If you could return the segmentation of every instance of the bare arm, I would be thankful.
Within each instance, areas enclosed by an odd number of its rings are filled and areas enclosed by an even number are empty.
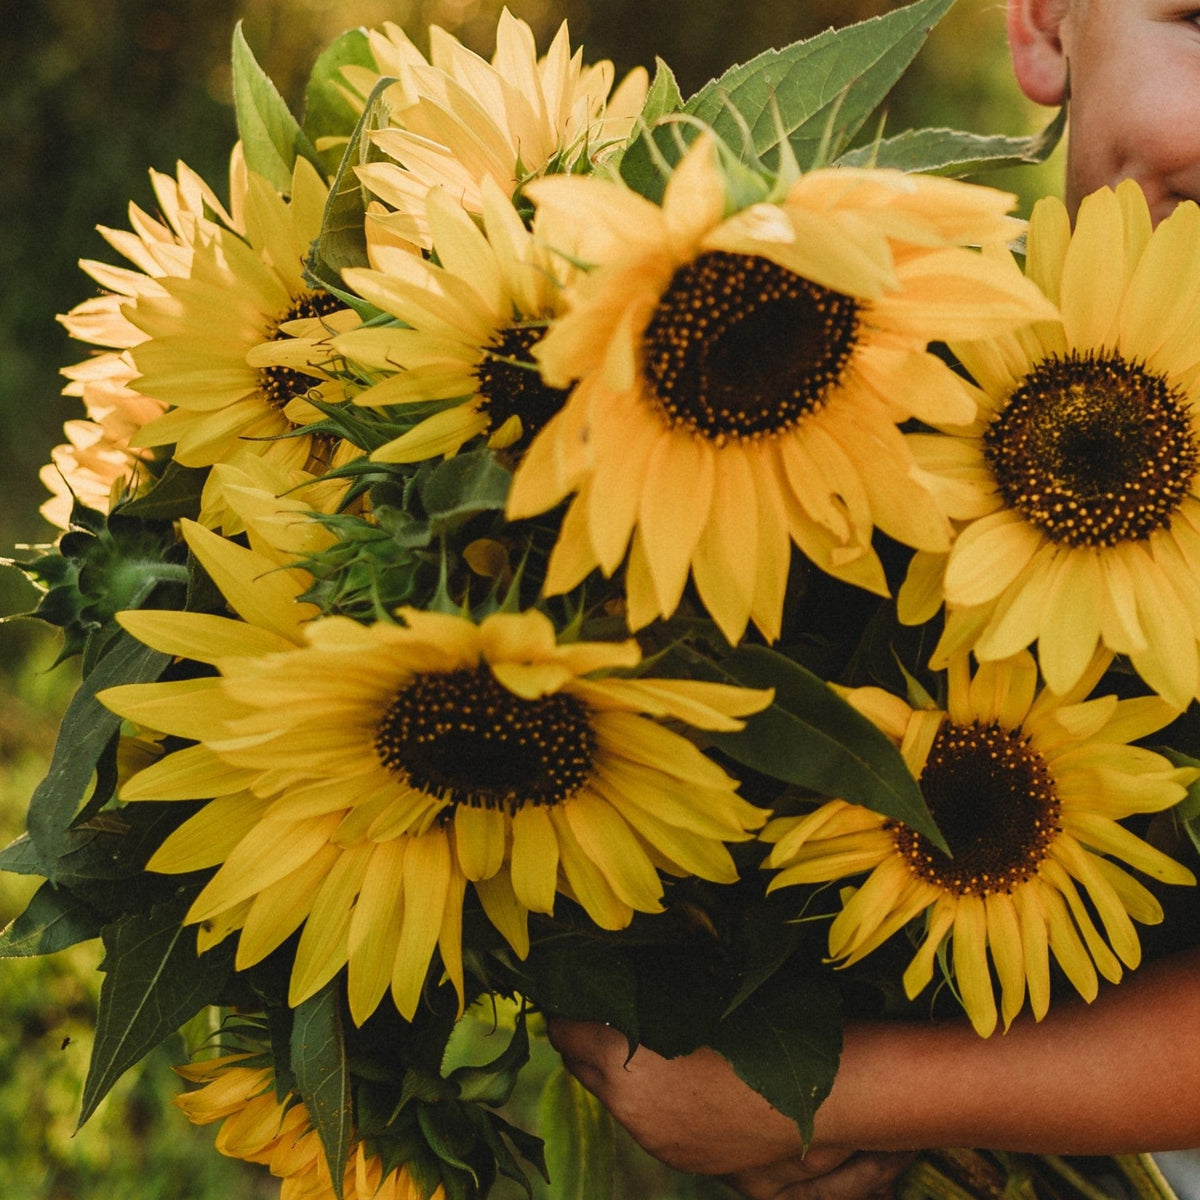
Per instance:
[[[1110,1154],[1200,1146],[1200,952],[1188,952],[1143,968],[1118,987],[1107,989],[1092,1006],[1063,1001],[1040,1023],[1018,1020],[1008,1034],[980,1040],[966,1024],[864,1023],[847,1027],[843,1056],[833,1090],[818,1111],[808,1166],[833,1165],[852,1149],[892,1151],[937,1146],[973,1146],[1034,1152]],[[551,1035],[571,1067],[648,1151],[682,1171],[726,1176],[795,1159],[803,1151],[795,1125],[739,1081],[723,1059],[708,1050],[670,1061],[640,1049],[626,1066],[625,1038],[606,1027],[555,1021]]]

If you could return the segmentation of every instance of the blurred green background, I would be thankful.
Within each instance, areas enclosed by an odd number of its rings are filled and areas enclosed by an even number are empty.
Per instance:
[[[20,554],[13,546],[50,540],[55,532],[37,514],[44,493],[36,477],[77,403],[59,394],[58,369],[87,353],[70,342],[54,317],[90,295],[91,283],[75,266],[81,256],[117,261],[94,226],[124,227],[127,203],[154,207],[146,169],[172,170],[181,158],[220,189],[235,131],[229,88],[228,47],[234,23],[242,19],[247,39],[286,98],[295,103],[319,49],[344,28],[396,20],[419,42],[430,22],[440,24],[482,53],[490,54],[498,0],[88,0],[0,0],[6,36],[0,42],[0,118],[6,163],[0,179],[0,556]],[[170,1048],[127,1078],[84,1131],[72,1138],[98,985],[96,947],[85,946],[53,959],[5,962],[0,975],[0,1172],[5,1200],[202,1200],[276,1195],[277,1184],[213,1154],[210,1132],[191,1129],[171,1105]],[[532,24],[543,47],[564,17],[589,60],[612,58],[621,72],[661,56],[675,69],[685,96],[732,63],[765,49],[901,7],[886,0],[591,0],[511,0],[512,11]],[[944,124],[986,133],[1027,133],[1050,116],[1023,101],[1008,72],[1002,5],[993,0],[958,0],[892,98],[886,130]],[[75,684],[70,665],[48,672],[56,644],[38,625],[24,621],[0,624],[0,837],[6,842],[21,832],[27,799],[45,766],[57,720]],[[719,1188],[676,1178],[630,1156],[640,1200],[724,1195]],[[1044,167],[985,179],[1021,192],[1023,212],[1036,194],[1058,188],[1060,154]],[[28,608],[34,597],[18,571],[0,569],[0,615]],[[32,889],[30,880],[3,878],[0,882],[0,925],[18,913]]]

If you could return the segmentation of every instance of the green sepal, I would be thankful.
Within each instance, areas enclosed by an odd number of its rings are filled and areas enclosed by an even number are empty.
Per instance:
[[[376,313],[374,307],[344,288],[341,272],[347,267],[369,267],[364,224],[368,196],[355,171],[356,167],[375,160],[378,156],[369,134],[376,129],[386,127],[388,107],[382,96],[397,80],[384,76],[372,91],[345,150],[329,193],[320,231],[304,267],[305,278],[311,283],[337,296],[366,318]]]
[[[264,178],[281,195],[290,195],[294,165],[298,156],[306,158],[322,173],[323,169],[319,155],[274,85],[258,63],[246,40],[240,20],[235,27],[232,42],[232,76],[237,125],[248,169]]]
[[[350,1156],[353,1133],[353,1108],[339,996],[339,981],[335,979],[295,1009],[290,1041],[289,1061],[299,1095],[304,1102],[325,1152],[335,1193],[341,1200],[345,1168]]]
[[[342,69],[348,65],[377,69],[366,32],[359,28],[346,31],[333,41],[319,56],[310,74],[306,87],[302,130],[316,148],[322,139],[350,137],[357,123],[358,114],[343,90]],[[343,147],[317,151],[330,174],[337,170],[343,154]]]
[[[198,518],[201,510],[201,496],[211,468],[189,468],[172,459],[167,465],[160,479],[146,492],[115,507],[113,513],[125,517],[136,517],[144,520],[167,521]]]
[[[493,451],[482,449],[458,454],[437,464],[419,478],[420,499],[433,533],[439,535],[450,532],[471,518],[483,512],[503,512],[512,478],[511,472],[501,465]]]
[[[197,893],[190,888],[169,901],[127,915],[105,927],[101,933],[106,953],[100,968],[105,974],[100,993],[95,1040],[83,1089],[78,1128],[84,1124],[121,1075],[207,1005],[218,1003],[233,966],[233,950],[229,942],[202,955],[196,953],[195,930],[181,924]]]
[[[970,176],[982,171],[1042,163],[1053,153],[1065,131],[1067,110],[1065,104],[1052,121],[1039,133],[1025,137],[984,135],[941,128],[911,130],[843,154],[837,162],[842,166],[869,166],[958,177]]]
[[[529,1060],[530,1049],[525,1010],[521,1008],[517,1013],[513,1035],[504,1051],[489,1063],[479,1066],[462,1066],[451,1072],[447,1080],[454,1085],[460,1100],[496,1106],[506,1103],[511,1096],[520,1071]]]
[[[737,762],[785,782],[795,784],[825,796],[841,798],[903,822],[948,852],[917,784],[895,745],[876,726],[840,698],[823,679],[778,652],[757,645],[737,648],[716,667],[716,674],[729,683],[776,690],[773,704],[749,718],[742,732],[710,735],[711,743]]]
[[[544,1138],[546,1166],[556,1200],[614,1200],[615,1134],[613,1119],[604,1105],[564,1067],[559,1067],[547,1080],[539,1102],[539,1127]]]

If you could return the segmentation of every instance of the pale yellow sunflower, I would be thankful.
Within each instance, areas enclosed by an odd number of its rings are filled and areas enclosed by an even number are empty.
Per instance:
[[[1140,963],[1140,944],[1133,922],[1158,923],[1163,915],[1158,900],[1119,863],[1126,863],[1164,883],[1195,884],[1193,873],[1118,824],[1126,816],[1163,811],[1182,799],[1197,771],[1177,768],[1157,753],[1127,743],[1161,729],[1177,714],[1160,697],[1084,699],[1111,660],[1098,655],[1073,690],[1062,696],[1037,688],[1037,667],[1025,651],[1006,661],[982,663],[972,679],[966,655],[954,657],[949,669],[947,710],[916,709],[878,688],[854,689],[845,698],[897,742],[954,857],[949,857],[908,826],[842,800],[832,800],[805,816],[774,819],[761,836],[776,843],[763,865],[779,869],[769,888],[836,881],[869,872],[829,928],[829,955],[845,965],[857,962],[916,918],[924,918],[920,946],[904,974],[905,992],[913,999],[931,982],[938,951],[948,944],[955,984],[970,1020],[980,1036],[992,1034],[997,1022],[995,981],[1000,985],[1000,1010],[1005,1029],[1021,1009],[1027,992],[1034,1017],[1041,1020],[1049,1006],[1051,952],[1074,987],[1088,1002],[1098,994],[1098,974],[1113,982]]]
[[[333,403],[346,397],[334,374],[327,336],[360,324],[357,315],[330,294],[311,290],[302,278],[302,265],[320,228],[328,188],[305,158],[297,159],[289,198],[283,198],[255,173],[247,174],[244,203],[245,237],[221,229],[196,244],[188,276],[162,280],[162,295],[140,297],[122,311],[147,337],[130,352],[138,375],[130,384],[138,392],[170,405],[170,410],[141,429],[133,444],[143,447],[175,444],[174,458],[184,466],[201,467],[260,455],[282,471],[302,469],[318,477],[344,449],[322,435],[304,435],[303,428],[322,419],[322,413],[305,399],[311,394]],[[222,525],[228,513],[211,491],[204,504],[211,524]]]
[[[603,929],[622,929],[635,913],[662,910],[661,872],[731,883],[737,873],[725,843],[748,840],[767,815],[736,795],[736,782],[691,742],[653,718],[670,718],[700,729],[733,730],[770,701],[770,693],[695,681],[620,677],[596,673],[637,667],[641,656],[636,643],[557,643],[553,624],[540,613],[494,614],[477,625],[466,618],[405,609],[404,624],[361,625],[336,616],[304,626],[304,647],[283,653],[215,658],[222,678],[110,689],[102,699],[117,712],[197,743],[162,760],[123,787],[125,800],[219,797],[171,835],[149,862],[150,869],[174,874],[223,863],[190,910],[187,920],[202,923],[204,945],[237,928],[239,968],[261,960],[303,924],[291,978],[290,1002],[300,1004],[348,964],[349,1010],[361,1024],[390,989],[400,1013],[412,1018],[436,947],[451,981],[462,997],[462,914],[469,882],[490,919],[521,957],[529,951],[528,912],[552,913],[557,891],[574,898]],[[154,622],[132,613],[134,633]],[[159,618],[155,646],[169,645]]]
[[[980,659],[1002,658],[1034,643],[1048,685],[1063,691],[1080,675],[1099,644],[1127,657],[1149,685],[1181,709],[1200,693],[1200,344],[1195,334],[1200,315],[1200,207],[1184,202],[1153,231],[1144,196],[1135,182],[1084,198],[1073,235],[1064,206],[1053,198],[1039,202],[1030,224],[1026,272],[1061,308],[1061,317],[1019,333],[952,345],[980,386],[972,424],[912,439],[918,460],[932,474],[961,530],[948,556],[917,555],[900,599],[904,619],[923,621],[945,600],[949,616],[938,658],[971,647]]]
[[[131,390],[127,384],[137,374],[128,352],[147,336],[124,315],[124,306],[141,298],[165,295],[160,279],[189,275],[194,243],[219,227],[239,228],[239,218],[226,212],[207,183],[181,163],[174,177],[153,171],[149,173],[161,216],[158,220],[132,203],[129,207],[129,231],[100,227],[101,236],[133,265],[125,268],[85,259],[79,265],[105,290],[58,318],[73,337],[100,348],[101,352],[62,371],[69,381],[63,393],[81,398],[88,417],[66,422],[67,443],[56,447],[40,477],[53,496],[40,509],[47,519],[65,530],[75,498],[98,511],[107,512],[113,501],[151,478],[145,464],[154,453],[130,445],[135,433],[164,412],[165,404]],[[240,147],[233,155],[231,174],[236,178],[242,170]]]
[[[498,21],[496,51],[489,64],[436,25],[430,29],[431,57],[426,60],[399,27],[389,22],[369,39],[380,73],[354,67],[343,68],[348,81],[364,99],[383,75],[400,80],[388,93],[390,126],[371,135],[374,142],[393,161],[365,164],[357,172],[368,189],[401,215],[424,213],[424,196],[432,186],[443,185],[471,212],[482,212],[482,180],[489,179],[510,198],[525,181],[548,170],[576,170],[581,159],[595,159],[630,136],[645,100],[649,78],[643,68],[634,69],[613,92],[614,70],[610,61],[584,67],[581,50],[571,51],[567,26],[564,21],[544,58],[538,57],[532,28],[504,9]]]
[[[792,542],[822,570],[884,595],[887,583],[870,539],[876,526],[910,547],[947,549],[950,530],[897,426],[908,419],[965,420],[972,403],[963,383],[925,347],[930,339],[1013,327],[1054,310],[1036,290],[958,243],[1009,238],[1019,226],[1004,215],[1012,198],[992,190],[887,171],[824,169],[799,177],[779,203],[761,202],[728,216],[729,197],[710,137],[697,140],[672,177],[661,208],[618,184],[593,178],[551,177],[530,185],[547,240],[560,228],[594,270],[577,277],[567,309],[534,350],[549,384],[578,383],[566,406],[535,440],[516,473],[508,507],[510,518],[540,514],[575,492],[548,569],[547,591],[566,591],[597,567],[610,576],[629,553],[626,587],[633,629],[675,611],[690,573],[702,601],[727,638],[736,642],[751,619],[769,640],[778,637]]]
[[[424,205],[437,261],[431,261],[384,241],[369,240],[373,269],[346,269],[345,283],[374,305],[400,319],[405,327],[361,329],[334,338],[333,349],[365,370],[383,375],[381,381],[355,396],[356,402],[368,406],[458,400],[371,454],[376,461],[409,462],[456,453],[469,439],[486,434],[491,447],[521,449],[563,404],[566,392],[545,385],[530,352],[560,308],[562,265],[527,229],[508,198],[488,179],[481,184],[483,229],[442,187],[431,190]]]
[[[218,1152],[236,1159],[266,1165],[281,1181],[280,1200],[335,1200],[336,1193],[320,1138],[302,1101],[290,1095],[281,1100],[276,1097],[274,1074],[269,1066],[247,1065],[252,1056],[243,1052],[174,1068],[187,1082],[203,1085],[177,1096],[174,1101],[195,1125],[222,1123],[215,1142]],[[427,1198],[402,1165],[384,1173],[382,1160],[356,1137],[343,1172],[341,1200],[444,1200],[444,1189],[440,1186]]]

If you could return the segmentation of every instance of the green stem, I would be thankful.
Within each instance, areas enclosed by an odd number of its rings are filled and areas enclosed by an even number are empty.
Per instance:
[[[920,1161],[907,1171],[897,1192],[901,1200],[976,1200],[972,1195],[928,1161]]]
[[[1039,1158],[1074,1188],[1089,1200],[1114,1200],[1111,1196],[1099,1188],[1059,1156],[1043,1155]]]
[[[1131,1182],[1140,1200],[1177,1200],[1175,1193],[1151,1155],[1147,1154],[1114,1156],[1114,1162]]]

